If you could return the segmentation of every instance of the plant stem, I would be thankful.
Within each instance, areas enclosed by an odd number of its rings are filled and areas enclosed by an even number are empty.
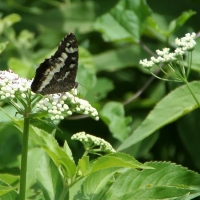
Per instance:
[[[28,145],[29,129],[30,120],[29,116],[25,116],[24,119],[23,137],[22,145],[22,149],[21,164],[21,166],[20,180],[20,184],[19,199],[21,200],[25,200],[26,190],[26,183],[27,167],[27,161]]]
[[[188,82],[186,80],[185,82],[190,92],[197,103],[197,104],[199,107],[200,109],[200,104],[193,92],[190,87]]]

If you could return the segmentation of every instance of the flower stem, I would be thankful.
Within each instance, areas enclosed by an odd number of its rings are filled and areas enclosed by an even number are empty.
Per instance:
[[[23,137],[22,148],[21,165],[20,181],[20,185],[19,198],[21,200],[25,200],[26,188],[26,182],[27,166],[27,158],[28,148],[28,144],[29,128],[30,120],[29,116],[25,116],[24,119]]]
[[[190,87],[188,82],[186,80],[185,82],[190,92],[197,103],[197,104],[199,107],[200,109],[200,104],[193,92]]]

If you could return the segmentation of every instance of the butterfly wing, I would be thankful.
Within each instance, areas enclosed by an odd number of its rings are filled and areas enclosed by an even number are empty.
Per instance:
[[[36,93],[39,93],[44,95],[46,94],[50,94],[61,93],[69,91],[74,88],[75,88],[79,85],[78,84],[75,80],[77,72],[78,66],[78,44],[75,35],[72,33],[70,33],[64,37],[60,43],[57,50],[53,56],[50,57],[52,58],[47,59],[42,63],[40,65],[36,70],[36,74],[31,86],[31,90]]]

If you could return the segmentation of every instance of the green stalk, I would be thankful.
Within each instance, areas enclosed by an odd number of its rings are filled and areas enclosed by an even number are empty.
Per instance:
[[[193,92],[190,87],[188,82],[186,80],[185,82],[190,92],[197,103],[197,104],[199,107],[200,109],[200,104]]]
[[[28,114],[25,114],[24,119],[23,137],[22,145],[22,149],[21,164],[20,183],[19,198],[21,200],[25,200],[26,190],[26,183],[27,167],[27,162],[28,146],[29,129],[30,120],[29,116],[26,115]]]

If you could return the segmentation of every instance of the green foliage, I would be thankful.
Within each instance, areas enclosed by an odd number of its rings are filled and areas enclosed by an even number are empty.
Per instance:
[[[170,93],[157,104],[142,123],[122,144],[119,148],[119,150],[122,150],[131,146],[152,134],[157,130],[163,126],[174,121],[178,118],[197,108],[197,105],[191,94],[188,90],[187,86],[183,86],[178,88]],[[191,82],[190,85],[195,94],[198,94],[199,86],[200,82]],[[199,98],[200,100],[200,96],[196,96]],[[170,104],[170,109],[169,106],[169,102]],[[159,116],[159,118],[156,117]]]
[[[0,30],[0,70],[11,69],[21,77],[29,79],[33,78],[38,65],[54,53],[60,40],[69,32],[75,32],[79,45],[79,67],[77,76],[79,96],[89,101],[99,112],[100,122],[77,115],[63,120],[57,127],[35,119],[43,117],[41,112],[32,116],[30,128],[26,191],[27,199],[50,200],[107,199],[111,200],[122,199],[147,200],[152,199],[198,199],[200,195],[200,160],[199,111],[197,104],[185,85],[152,79],[151,75],[139,65],[139,60],[153,56],[153,51],[166,47],[174,48],[173,40],[199,29],[200,2],[189,0],[180,2],[171,0],[167,1],[147,0],[121,0],[83,1],[79,0],[49,1],[11,1],[0,2],[1,11]],[[24,125],[21,117],[8,102],[0,102],[0,106],[6,112],[0,112],[0,199],[11,200],[18,198],[22,136]],[[124,151],[105,155],[98,152],[94,155],[87,154],[85,149],[77,142],[70,140],[71,135],[82,130],[103,138],[119,151]],[[200,86],[199,77],[200,66],[199,62],[200,48],[200,43],[198,38],[196,46],[192,53],[193,57],[189,84],[195,95],[200,101],[199,90]],[[151,160],[164,161],[172,162],[155,162]],[[195,172],[181,166],[187,167]]]
[[[123,116],[125,115],[123,105],[120,103],[114,102],[110,102],[106,104],[105,104],[100,113],[101,115],[102,120],[107,124],[111,133],[113,133],[113,137],[117,138],[118,140],[123,141],[129,134],[131,129],[128,125],[130,124],[132,118]]]
[[[150,9],[147,5],[145,1],[141,0],[142,1],[138,1],[124,0],[126,1],[121,1],[112,9],[107,13],[97,19],[94,25],[94,28],[99,31],[103,33],[103,36],[106,41],[128,41],[139,42],[140,35],[143,30],[146,18],[150,15]]]

